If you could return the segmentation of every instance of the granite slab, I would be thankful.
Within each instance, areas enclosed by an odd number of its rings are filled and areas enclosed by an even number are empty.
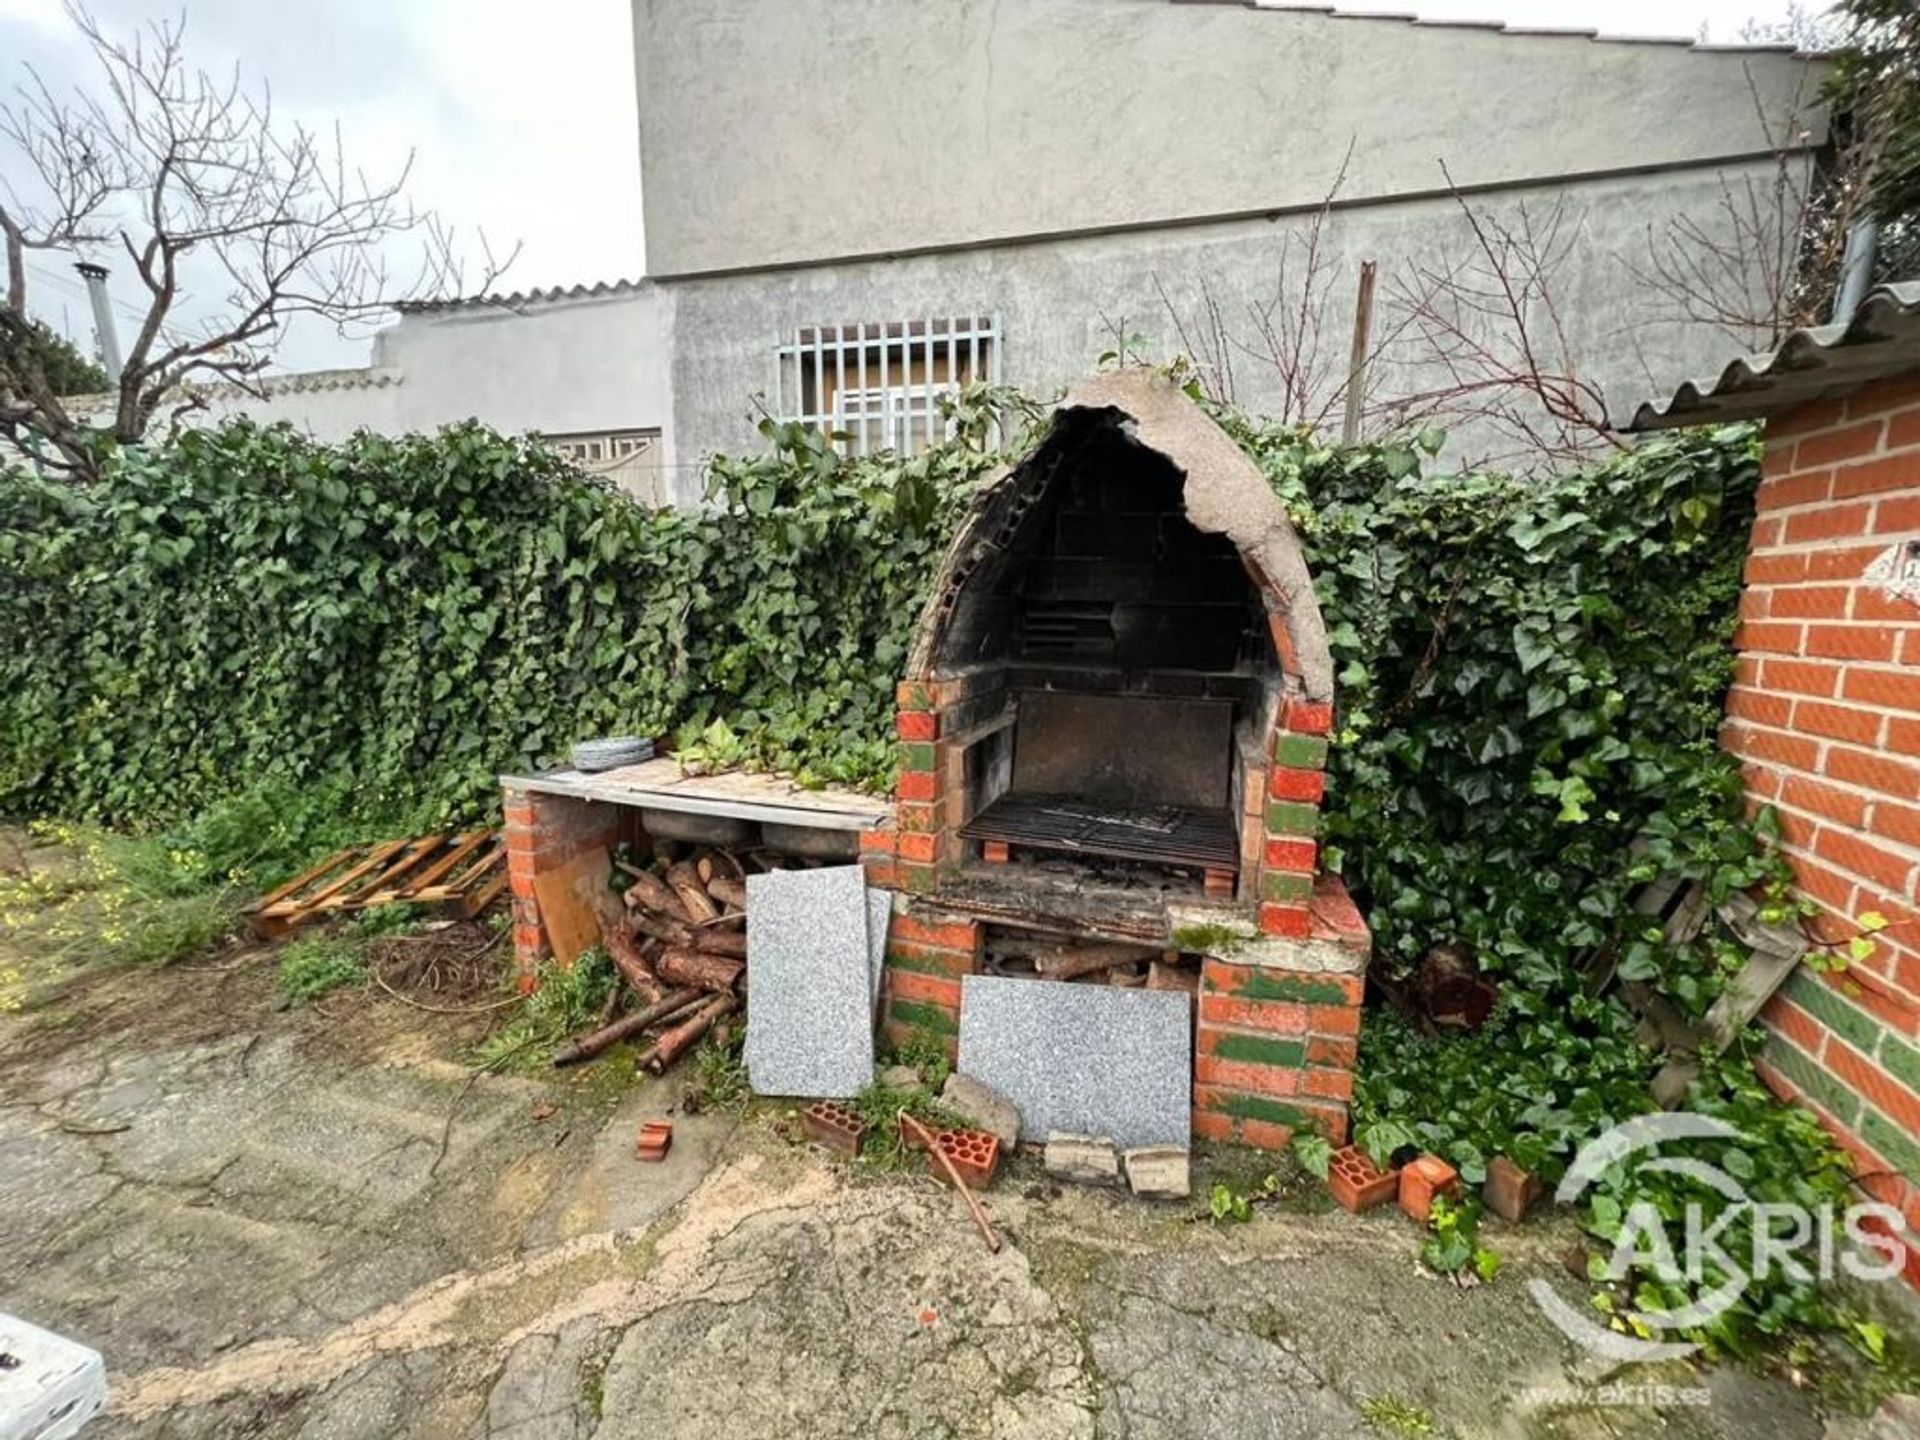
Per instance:
[[[784,870],[748,876],[747,934],[751,958],[745,1059],[751,1086],[757,1093],[808,1098],[849,1098],[871,1082],[873,1070],[873,1008],[870,906],[863,870],[855,865],[807,870]]]
[[[869,972],[872,1005],[877,1019],[883,978],[886,942],[892,913],[892,892],[872,888],[867,893],[868,915]]]
[[[989,976],[966,976],[963,985],[957,1070],[999,1090],[1019,1108],[1021,1139],[1044,1142],[1053,1131],[1107,1137],[1121,1148],[1189,1143],[1192,1082],[1191,999],[1185,993]]]

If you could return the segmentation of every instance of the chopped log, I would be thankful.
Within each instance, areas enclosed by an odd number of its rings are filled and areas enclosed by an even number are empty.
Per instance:
[[[636,1064],[659,1076],[706,1033],[714,1023],[737,1008],[740,1000],[732,994],[716,995],[659,1038]]]
[[[604,1028],[615,1019],[626,992],[626,988],[619,984],[613,984],[608,987],[607,995],[603,1001],[597,1016],[596,1028]]]
[[[662,979],[677,986],[689,986],[712,992],[732,992],[745,969],[744,963],[737,959],[683,949],[668,949],[661,955],[656,968]]]
[[[692,918],[685,904],[671,885],[649,872],[641,872],[623,895],[627,907],[641,909],[684,922]]]
[[[715,874],[743,885],[747,871],[738,856],[727,850],[715,850],[712,856]],[[708,893],[712,893],[710,884]]]
[[[747,935],[736,929],[707,928],[694,931],[692,935],[691,948],[705,954],[729,957],[743,961],[748,958]]]
[[[1040,974],[1049,980],[1068,980],[1119,964],[1140,960],[1151,960],[1161,953],[1158,949],[1118,944],[1095,944],[1062,949],[1040,957],[1037,962]]]
[[[618,924],[602,921],[601,928],[603,943],[614,966],[623,981],[648,1005],[660,997],[660,988],[644,952]]]
[[[737,910],[745,911],[747,900],[744,882],[729,876],[717,874],[707,882],[707,891],[713,899]]]
[[[565,1068],[584,1063],[595,1058],[613,1045],[673,1018],[698,1005],[706,1003],[708,996],[705,992],[689,988],[673,991],[657,1002],[577,1039],[552,1057],[554,1068]]]
[[[670,867],[667,873],[667,883],[679,898],[689,918],[696,923],[715,918],[721,913],[705,890],[695,866],[687,862],[680,862]]]
[[[671,947],[690,948],[694,932],[685,924],[675,920],[639,910],[633,910],[628,913],[629,924],[634,932]]]

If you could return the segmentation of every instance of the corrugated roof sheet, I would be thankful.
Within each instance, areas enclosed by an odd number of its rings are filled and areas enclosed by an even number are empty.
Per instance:
[[[484,307],[514,309],[536,304],[567,300],[594,298],[627,293],[647,287],[651,282],[644,278],[639,278],[533,289],[522,291],[399,303],[393,308],[404,314],[430,313],[455,309]]]
[[[1851,391],[1873,381],[1920,368],[1920,280],[1879,286],[1870,292],[1849,324],[1806,328],[1793,332],[1776,351],[1733,361],[1717,377],[1683,383],[1666,402],[1641,404],[1626,430],[1646,431],[1757,418]]]

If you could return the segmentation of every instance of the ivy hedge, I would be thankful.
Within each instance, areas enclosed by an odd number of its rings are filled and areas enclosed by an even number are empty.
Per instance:
[[[462,817],[493,804],[496,773],[553,761],[582,736],[678,729],[685,751],[881,789],[891,781],[893,689],[933,566],[962,507],[1034,411],[1007,393],[972,391],[953,406],[954,440],[914,459],[844,459],[811,431],[767,423],[764,454],[713,461],[709,511],[647,512],[538,447],[470,426],[396,441],[364,435],[332,447],[240,422],[120,456],[97,488],[0,473],[0,810],[160,825],[261,785],[327,790],[360,811]],[[1698,1016],[1743,957],[1722,935],[1666,947],[1631,914],[1630,893],[1659,873],[1700,880],[1714,899],[1760,884],[1783,906],[1782,868],[1741,812],[1737,769],[1716,743],[1759,455],[1748,427],[1661,439],[1586,471],[1543,480],[1442,473],[1437,434],[1344,451],[1233,411],[1215,411],[1295,514],[1329,624],[1341,699],[1326,817],[1328,862],[1343,868],[1373,923],[1383,966],[1406,971],[1437,941],[1463,943],[1501,986],[1494,1021],[1469,1041],[1436,1041],[1378,1013],[1366,1025],[1355,1111],[1361,1135],[1446,1152],[1472,1177],[1499,1150],[1553,1175],[1586,1137],[1653,1104],[1632,1017],[1583,962],[1609,946],[1615,978],[1643,981]],[[1835,1194],[1843,1162],[1806,1115],[1768,1107],[1738,1054],[1709,1065],[1692,1104],[1757,1132],[1754,1167],[1805,1201]],[[1814,1290],[1782,1278],[1753,1290],[1712,1339],[1823,1319]],[[1643,1278],[1642,1308],[1685,1298]]]

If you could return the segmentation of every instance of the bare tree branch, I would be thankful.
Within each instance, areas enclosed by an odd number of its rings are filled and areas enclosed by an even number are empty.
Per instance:
[[[36,195],[0,190],[0,233],[6,245],[7,285],[0,334],[0,435],[82,476],[94,474],[100,436],[77,421],[49,390],[21,336],[29,325],[25,252],[112,244],[123,253],[146,296],[116,392],[108,437],[121,445],[141,439],[161,408],[178,417],[203,403],[193,388],[221,381],[254,390],[288,324],[311,316],[351,334],[385,315],[394,305],[466,292],[466,274],[449,228],[405,198],[413,160],[383,179],[350,167],[338,128],[328,137],[276,119],[268,90],[250,91],[238,69],[220,78],[191,66],[183,49],[184,20],[156,22],[124,39],[110,34],[77,4],[67,12],[90,46],[100,85],[64,102],[32,70],[0,113],[0,139],[19,155]],[[479,291],[490,287],[518,252],[498,261],[482,236]],[[389,257],[398,242],[413,242],[418,257],[403,277],[389,271]]]

